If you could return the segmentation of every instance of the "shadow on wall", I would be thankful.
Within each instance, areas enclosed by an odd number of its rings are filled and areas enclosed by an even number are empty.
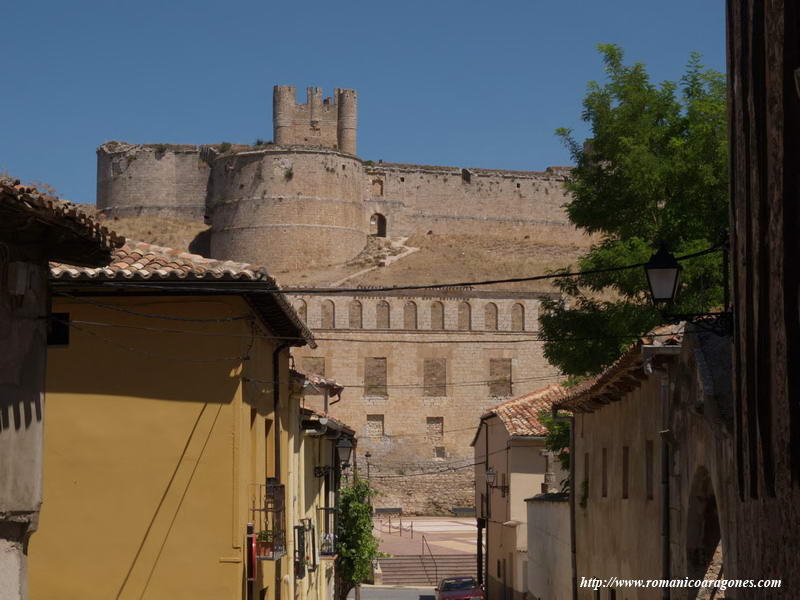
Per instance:
[[[199,232],[189,244],[188,249],[190,253],[199,255],[207,258],[211,258],[210,253],[211,229],[212,228]]]

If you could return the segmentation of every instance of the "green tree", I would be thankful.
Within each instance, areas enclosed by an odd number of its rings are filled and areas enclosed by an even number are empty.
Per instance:
[[[355,476],[351,485],[341,488],[340,492],[336,547],[336,596],[338,600],[346,600],[348,593],[358,584],[368,581],[371,576],[371,564],[379,555],[379,540],[373,535],[372,510],[370,499],[377,494],[366,481]]]
[[[580,271],[646,262],[662,241],[677,255],[688,254],[719,244],[726,236],[728,216],[728,180],[726,90],[723,74],[704,68],[698,54],[692,53],[681,81],[652,84],[643,64],[624,65],[622,49],[614,45],[599,45],[607,79],[604,83],[590,82],[583,103],[582,119],[590,124],[593,136],[585,145],[580,144],[569,129],[557,129],[576,165],[566,186],[571,195],[565,209],[573,224],[597,236],[598,240],[577,262]],[[545,301],[541,324],[546,358],[568,375],[582,376],[595,374],[611,363],[637,336],[658,324],[662,317],[650,305],[643,268],[555,280],[563,294],[561,299]],[[680,295],[673,312],[703,312],[723,304],[721,253],[715,253],[684,262]]]
[[[539,422],[546,428],[547,432],[544,442],[547,449],[554,454],[564,471],[569,472],[570,468],[570,427],[569,422],[553,419],[550,409],[544,409],[538,413]]]

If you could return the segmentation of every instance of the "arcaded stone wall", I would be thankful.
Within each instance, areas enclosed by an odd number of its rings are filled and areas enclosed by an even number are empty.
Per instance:
[[[294,303],[316,335],[318,348],[299,348],[292,352],[299,370],[323,367],[324,375],[346,386],[341,401],[330,406],[330,413],[357,430],[360,469],[366,469],[365,452],[370,451],[370,476],[381,494],[375,506],[401,507],[405,513],[440,514],[455,506],[474,506],[473,468],[461,468],[474,462],[471,441],[484,411],[510,396],[492,396],[489,383],[492,360],[509,359],[511,364],[511,395],[516,396],[542,387],[557,380],[557,372],[545,361],[537,338],[539,301],[534,294],[506,292],[444,291],[417,296],[391,295],[293,295]],[[444,328],[435,330],[439,303],[444,307]],[[516,304],[524,307],[524,322],[511,317]],[[387,303],[389,307],[389,327],[379,327]],[[321,407],[322,396],[308,396],[307,401]],[[492,307],[497,307],[497,330],[493,329]],[[409,315],[416,311],[416,330]]]
[[[544,233],[578,241],[583,235],[568,222],[563,206],[568,200],[564,185],[569,168],[551,167],[545,172],[510,171],[412,165],[379,164],[365,167],[367,213],[383,213],[387,221],[389,235],[410,235],[416,232],[431,230],[435,233],[472,233],[489,234],[516,233],[523,229],[530,233]]]
[[[200,157],[201,147],[188,145],[181,146],[161,144],[137,145],[120,142],[109,142],[97,148],[97,207],[109,216],[125,217],[147,215],[157,217],[171,217],[202,221],[205,210],[206,193],[210,169],[207,163]]]
[[[223,155],[215,160],[209,187],[207,214],[212,227],[211,255],[221,259],[233,259],[261,264],[276,272],[306,268],[310,266],[341,263],[356,255],[366,243],[362,197],[361,162],[356,158],[331,150],[272,146],[266,149]]]

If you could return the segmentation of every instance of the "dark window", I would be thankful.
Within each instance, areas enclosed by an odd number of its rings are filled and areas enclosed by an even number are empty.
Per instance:
[[[444,329],[444,306],[442,302],[436,301],[431,304],[431,329],[438,330]]]
[[[363,308],[361,302],[357,300],[353,300],[350,304],[349,309],[349,327],[352,329],[361,329],[363,325]]]
[[[629,447],[625,445],[622,449],[622,498],[625,499],[629,498]]]
[[[607,497],[607,484],[608,480],[607,473],[607,448],[602,448],[602,497]]]
[[[654,446],[652,440],[646,440],[645,447],[645,452],[646,472],[645,476],[646,482],[646,498],[651,501],[654,497]]]
[[[423,366],[423,385],[423,396],[429,396],[441,397],[447,395],[446,386],[446,359],[442,358],[436,359],[425,359]]]
[[[390,310],[390,306],[388,302],[384,301],[380,301],[376,307],[376,327],[379,329],[389,329],[391,325]]]
[[[490,359],[489,370],[489,395],[494,397],[512,396],[512,359]]]
[[[332,300],[324,300],[321,306],[321,329],[331,329],[335,328],[335,306]]]
[[[387,389],[387,359],[382,357],[367,357],[365,360],[365,385],[364,394],[367,396],[388,396]]]
[[[434,449],[434,458],[441,459],[446,458],[446,450],[444,446],[435,446]]]

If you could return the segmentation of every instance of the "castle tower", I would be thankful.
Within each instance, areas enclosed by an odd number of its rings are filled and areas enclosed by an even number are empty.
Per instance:
[[[356,90],[335,89],[333,98],[323,98],[321,88],[311,87],[307,88],[307,103],[301,104],[296,103],[296,90],[294,86],[275,86],[273,92],[273,118],[274,142],[279,145],[318,146],[354,154],[356,147],[357,107]]]
[[[338,147],[343,153],[356,154],[357,107],[357,90],[341,89],[337,88],[335,91],[335,96],[338,107],[338,124],[337,135]]]

